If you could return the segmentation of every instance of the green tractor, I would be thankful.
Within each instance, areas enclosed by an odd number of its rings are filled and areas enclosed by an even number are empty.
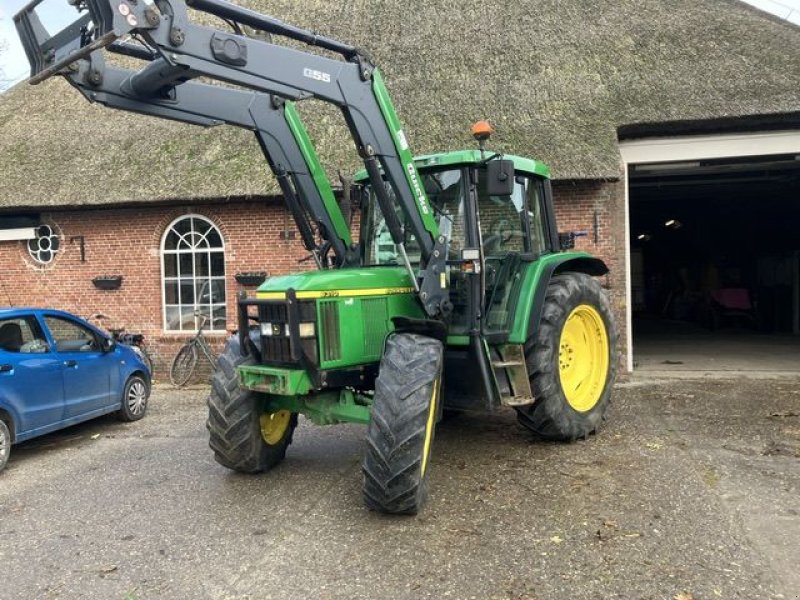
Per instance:
[[[360,267],[318,271],[272,278],[263,284],[253,299],[240,299],[241,331],[248,331],[245,319],[258,320],[248,339],[231,342],[222,358],[209,401],[211,445],[220,464],[249,474],[267,470],[283,460],[300,414],[319,425],[349,422],[367,424],[367,449],[363,465],[365,502],[372,509],[394,513],[416,513],[424,502],[435,427],[445,410],[491,412],[506,406],[516,409],[520,423],[545,439],[572,441],[597,431],[608,410],[616,366],[616,332],[609,300],[595,277],[608,273],[602,262],[584,253],[561,251],[570,242],[557,234],[547,167],[540,162],[508,156],[508,189],[492,189],[493,170],[480,150],[419,157],[415,162],[434,215],[438,216],[438,235],[446,236],[451,257],[442,273],[450,306],[447,319],[433,320],[427,316],[399,245],[393,243],[372,186],[360,174]],[[420,251],[413,234],[407,232],[404,246],[413,270],[420,262]],[[250,345],[252,350],[243,355],[240,344]]]
[[[34,0],[14,18],[32,67],[32,84],[59,73],[91,101],[115,108],[210,127],[226,123],[254,131],[317,270],[267,279],[254,296],[238,298],[238,334],[229,341],[211,382],[208,428],[216,461],[240,473],[262,473],[283,461],[301,414],[315,424],[360,423],[368,426],[364,463],[364,499],[369,508],[385,513],[417,514],[426,499],[435,429],[445,411],[493,412],[509,406],[517,412],[519,423],[544,439],[570,441],[587,437],[598,429],[607,414],[617,366],[617,334],[609,301],[597,278],[609,272],[601,260],[574,250],[575,233],[558,234],[548,168],[539,161],[487,151],[492,128],[484,121],[472,128],[479,148],[414,158],[379,70],[362,50],[220,0],[155,0],[154,5],[126,0],[86,0],[70,3],[79,10],[79,21],[53,37],[41,27]],[[366,169],[346,185],[339,205],[294,103],[313,97],[340,107]],[[225,19],[233,31],[224,31],[192,23],[186,6]],[[104,50],[147,63],[139,71],[105,63]],[[276,43],[281,36],[341,55],[339,60]],[[351,233],[355,215],[361,228],[356,242]],[[245,27],[268,34],[247,38]],[[228,86],[211,85],[197,78],[217,79]]]

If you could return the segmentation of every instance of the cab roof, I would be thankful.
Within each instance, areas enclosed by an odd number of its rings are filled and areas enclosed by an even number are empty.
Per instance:
[[[480,149],[465,150],[419,156],[414,158],[415,164],[420,171],[446,166],[476,164],[482,161]],[[514,155],[502,155],[503,159],[513,161],[517,171],[533,174],[549,179],[551,175],[549,167],[540,161]],[[354,177],[355,181],[359,182],[367,179],[366,170],[361,169]],[[485,156],[492,156],[492,151],[487,151]]]

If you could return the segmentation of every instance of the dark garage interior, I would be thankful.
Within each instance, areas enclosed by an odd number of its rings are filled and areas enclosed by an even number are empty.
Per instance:
[[[634,348],[634,367],[641,370],[690,371],[800,371],[800,155],[777,156],[637,165],[630,167],[631,269]]]

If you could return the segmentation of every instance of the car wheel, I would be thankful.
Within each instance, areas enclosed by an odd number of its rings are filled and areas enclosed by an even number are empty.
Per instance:
[[[10,431],[7,425],[4,421],[0,420],[0,472],[4,469],[10,456],[11,450],[11,436]]]
[[[130,422],[139,420],[144,417],[146,412],[150,391],[149,385],[145,379],[138,375],[134,375],[127,380],[123,393],[122,402],[122,406],[119,412],[119,417],[124,421]]]

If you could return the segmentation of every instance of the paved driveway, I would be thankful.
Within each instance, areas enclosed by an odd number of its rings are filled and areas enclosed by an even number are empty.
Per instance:
[[[21,598],[323,598],[634,599],[799,598],[800,594],[800,416],[800,382],[731,380],[632,383],[617,391],[614,419],[598,437],[570,446],[532,442],[510,413],[484,418],[463,416],[444,423],[437,432],[430,503],[418,518],[387,518],[369,513],[361,506],[359,461],[364,447],[359,427],[317,428],[302,422],[286,462],[271,474],[253,478],[228,473],[214,462],[207,447],[203,390],[156,389],[148,419],[128,426],[108,419],[75,428],[17,447],[8,469],[0,477],[0,599]]]

